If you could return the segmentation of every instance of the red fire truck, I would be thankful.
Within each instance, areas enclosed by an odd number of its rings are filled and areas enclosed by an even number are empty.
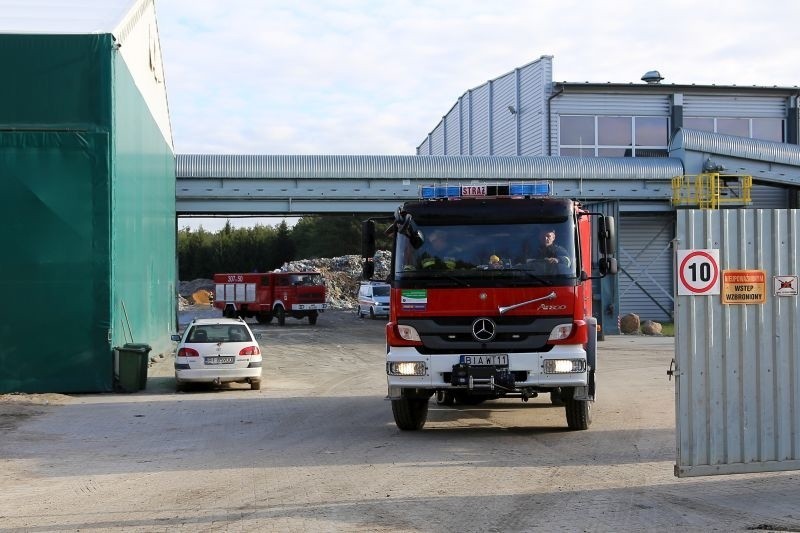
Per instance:
[[[592,315],[592,280],[617,272],[615,224],[613,217],[588,212],[577,201],[549,196],[552,182],[421,187],[421,200],[402,204],[392,217],[366,219],[363,234],[364,278],[369,279],[374,274],[375,222],[389,223],[385,233],[393,238],[392,263],[389,279],[392,289],[389,321],[386,327],[387,346],[386,365],[388,392],[396,425],[403,430],[421,430],[427,419],[429,398],[435,394],[439,404],[473,404],[504,397],[519,397],[524,401],[548,392],[552,403],[565,406],[567,427],[574,430],[587,429],[591,422],[591,407],[595,394],[597,322]],[[597,275],[592,275],[592,218],[598,235]]]
[[[214,275],[215,289],[214,306],[222,310],[224,317],[256,317],[259,323],[269,323],[275,317],[279,325],[284,326],[287,315],[299,319],[307,317],[311,325],[316,324],[318,315],[327,308],[326,291],[321,274],[317,272],[271,272],[267,273],[223,273]]]

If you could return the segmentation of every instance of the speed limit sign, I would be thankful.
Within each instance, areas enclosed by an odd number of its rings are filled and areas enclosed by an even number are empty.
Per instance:
[[[677,250],[678,273],[677,280],[677,295],[713,295],[720,294],[719,255],[719,249]]]

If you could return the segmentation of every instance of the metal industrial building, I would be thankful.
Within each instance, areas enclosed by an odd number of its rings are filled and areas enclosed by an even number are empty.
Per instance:
[[[104,392],[114,390],[114,348],[129,343],[149,345],[157,354],[172,349],[170,334],[176,330],[175,197],[175,160],[153,0],[109,0],[89,10],[84,3],[35,0],[12,2],[0,0],[0,61],[6,74],[0,87],[0,183],[3,189],[2,276],[0,287],[8,303],[0,334],[0,392]],[[45,329],[39,319],[48,320]]]
[[[643,319],[672,321],[674,303],[672,243],[675,233],[672,177],[696,176],[711,170],[728,178],[720,193],[720,207],[788,208],[797,206],[800,181],[800,147],[798,143],[798,88],[679,85],[664,84],[658,72],[649,72],[637,83],[572,83],[552,81],[552,56],[543,57],[464,93],[418,146],[416,156],[351,156],[179,155],[177,159],[177,213],[182,214],[302,214],[391,212],[399,203],[416,197],[420,185],[457,181],[553,179],[555,194],[579,199],[593,209],[618,216],[620,276],[603,281],[598,299],[602,312],[598,317],[606,332],[615,333],[618,316],[634,311]],[[742,182],[751,175],[752,184],[743,195]],[[677,207],[703,207],[689,201]]]
[[[753,177],[751,201],[740,205],[746,208],[796,208],[800,183],[800,151],[798,147],[798,87],[763,87],[680,85],[664,84],[658,71],[647,72],[638,83],[581,83],[552,81],[552,56],[542,56],[537,60],[465,92],[417,147],[417,156],[475,156],[562,157],[567,175],[580,175],[581,158],[608,158],[606,178],[611,182],[628,173],[619,163],[626,158],[662,158],[653,165],[683,164],[683,175],[696,175],[708,170]],[[673,259],[671,243],[675,233],[675,211],[670,196],[641,187],[637,192],[607,199],[601,207],[588,195],[586,202],[618,215],[620,272],[616,298],[603,306],[606,315],[635,312],[644,319],[671,320],[673,307]]]

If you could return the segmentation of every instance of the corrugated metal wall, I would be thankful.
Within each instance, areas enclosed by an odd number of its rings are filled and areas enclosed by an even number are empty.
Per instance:
[[[755,118],[785,118],[787,114],[787,100],[784,96],[764,97],[749,96],[745,98],[734,96],[684,94],[684,117],[727,117],[734,118],[738,117]]]
[[[784,209],[789,207],[789,197],[787,189],[782,187],[776,187],[759,184],[754,184],[751,190],[752,207],[766,209]]]
[[[535,156],[546,155],[545,137],[546,125],[546,102],[552,90],[552,56],[543,56],[537,60],[466,92],[417,148],[417,155],[494,155],[498,156],[517,155]]]
[[[671,252],[671,244],[674,234],[674,214],[670,212],[641,215],[623,214],[618,224],[618,238],[619,242],[618,259],[620,271],[617,277],[619,286],[620,316],[630,313],[636,313],[642,321],[648,320],[672,322],[673,300],[673,262]]]
[[[774,296],[772,276],[796,276],[800,270],[800,210],[738,210],[713,211],[678,210],[677,230],[678,250],[719,249],[719,270],[765,270],[767,283],[766,303],[723,305],[720,295],[676,296],[676,433],[678,457],[675,471],[678,476],[691,476],[800,469],[800,308],[798,296]]]
[[[547,152],[547,102],[552,93],[552,61],[540,61],[537,68],[524,68],[519,70],[520,86],[519,103],[520,113],[519,117],[520,155],[535,156],[552,155]]]

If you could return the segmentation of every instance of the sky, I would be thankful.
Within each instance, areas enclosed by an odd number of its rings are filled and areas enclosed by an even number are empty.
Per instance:
[[[155,0],[175,152],[181,154],[325,154],[414,155],[417,146],[466,91],[546,55],[553,56],[553,81],[639,83],[644,72],[657,69],[665,79],[662,83],[779,86],[800,86],[796,32],[800,3],[781,0],[673,1],[481,0],[314,0]],[[180,219],[178,227],[220,229],[225,219]],[[279,223],[279,219],[231,219],[233,226]]]

